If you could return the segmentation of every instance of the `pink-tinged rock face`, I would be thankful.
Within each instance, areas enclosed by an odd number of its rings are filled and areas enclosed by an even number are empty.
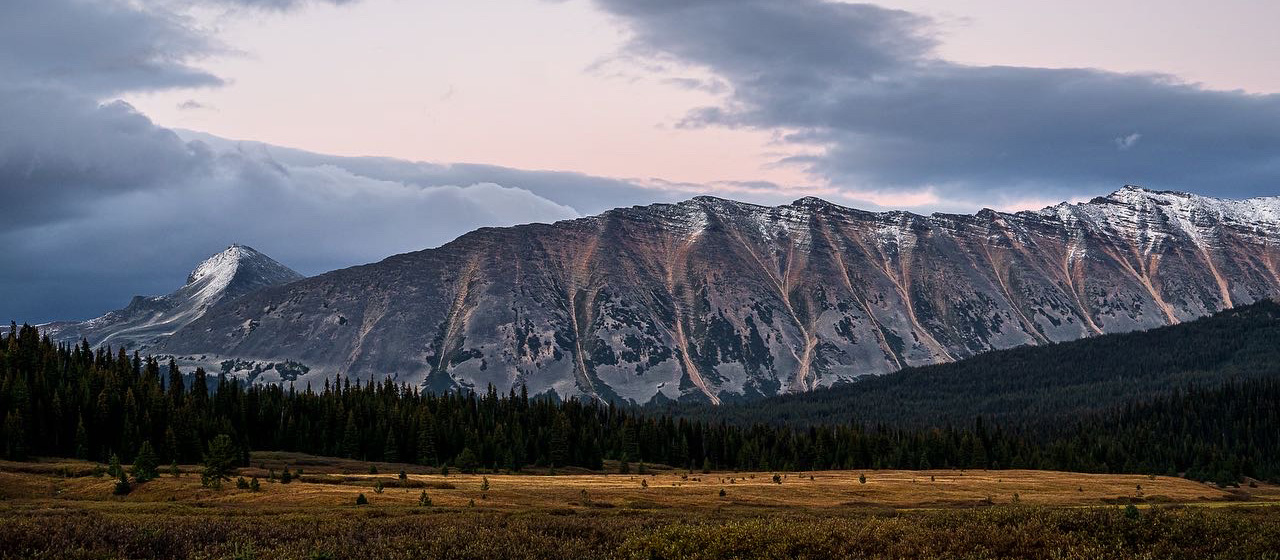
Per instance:
[[[525,384],[531,394],[590,395],[645,403],[654,399],[730,400],[813,388],[909,366],[958,359],[984,351],[1166,325],[1280,293],[1280,199],[1222,200],[1128,188],[1084,204],[1061,205],[1034,212],[920,216],[904,212],[868,213],[810,198],[771,208],[712,198],[614,210],[594,217],[552,224],[477,230],[447,245],[264,290],[215,308],[164,343],[162,350],[181,356],[306,364],[313,378],[338,373],[377,379],[387,376],[435,389],[493,385],[502,391]]]

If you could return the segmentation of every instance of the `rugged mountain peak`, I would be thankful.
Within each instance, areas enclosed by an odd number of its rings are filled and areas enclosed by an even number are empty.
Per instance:
[[[203,288],[211,288],[211,292],[222,292],[229,288],[259,287],[284,283],[302,278],[302,276],[253,248],[244,245],[232,244],[227,249],[210,257],[201,263],[188,275],[186,286],[201,284]]]
[[[135,296],[126,307],[84,322],[58,322],[41,326],[45,333],[56,340],[75,342],[85,338],[94,346],[108,344],[138,349],[147,348],[184,326],[204,315],[207,310],[220,303],[233,300],[262,288],[300,280],[303,276],[248,246],[234,244],[201,262],[188,276],[185,285],[170,294],[159,296]]]

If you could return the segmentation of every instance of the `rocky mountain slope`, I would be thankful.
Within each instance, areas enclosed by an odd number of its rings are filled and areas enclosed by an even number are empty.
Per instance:
[[[229,301],[262,288],[300,280],[303,276],[250,247],[239,245],[232,245],[225,250],[205,260],[192,271],[183,287],[167,295],[151,297],[135,296],[127,307],[84,322],[58,322],[39,326],[41,331],[56,340],[75,343],[84,338],[93,346],[106,345],[134,350],[145,350],[205,314],[208,309],[221,302]]]
[[[684,202],[619,209],[584,219],[471,232],[444,246],[265,289],[212,310],[161,344],[161,351],[213,360],[295,361],[310,368],[310,376],[341,374],[380,379],[386,375],[435,389],[494,385],[501,391],[524,384],[532,394],[589,395],[639,402],[672,399],[718,402],[806,390],[910,366],[955,360],[985,351],[1172,324],[1280,293],[1280,197],[1234,201],[1129,187],[1087,203],[1058,205],[1034,212],[918,215],[905,212],[870,213],[807,198],[774,208],[703,197]]]

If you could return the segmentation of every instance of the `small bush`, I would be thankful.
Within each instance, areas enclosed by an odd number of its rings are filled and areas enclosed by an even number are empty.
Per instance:
[[[252,492],[256,492],[260,491],[260,485],[259,481],[257,477],[253,477],[250,481],[249,487]]]
[[[1133,504],[1128,504],[1124,509],[1124,516],[1128,519],[1135,520],[1140,517],[1140,513],[1137,507]]]
[[[359,506],[360,505],[366,505],[369,503],[366,497],[362,492],[355,498],[355,504]]]
[[[381,481],[377,481],[374,486],[374,490],[376,494],[380,494],[383,493],[384,487],[383,483]]]
[[[432,501],[431,499],[424,490],[421,493],[419,497],[418,504],[421,507],[428,507],[432,505]]]
[[[250,488],[249,482],[242,476],[237,478],[236,483],[236,488],[242,490]]]

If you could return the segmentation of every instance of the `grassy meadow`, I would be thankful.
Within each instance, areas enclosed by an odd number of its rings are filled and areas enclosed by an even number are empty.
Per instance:
[[[121,496],[112,495],[115,481],[91,463],[59,459],[22,463],[0,462],[0,558],[831,558],[1280,558],[1280,487],[1256,483],[1228,489],[1178,478],[1033,471],[836,471],[772,473],[697,472],[650,467],[645,475],[563,472],[555,474],[442,474],[419,467],[279,453],[255,453],[240,476],[259,479],[259,491],[238,488],[234,478],[218,489],[202,487],[198,466],[184,466],[180,477],[167,472]],[[295,477],[287,484],[268,479],[287,467]]]

